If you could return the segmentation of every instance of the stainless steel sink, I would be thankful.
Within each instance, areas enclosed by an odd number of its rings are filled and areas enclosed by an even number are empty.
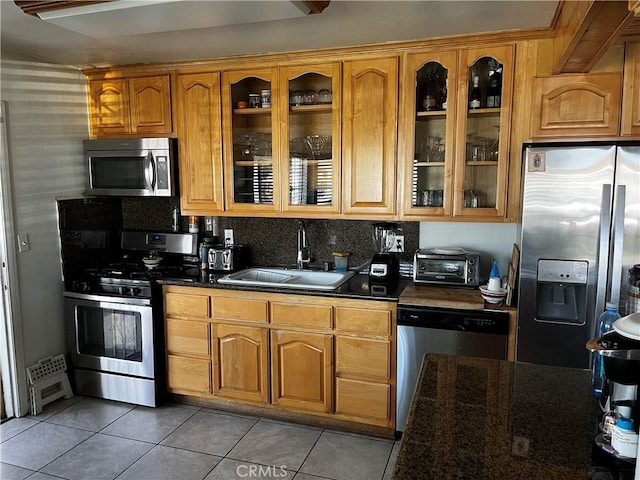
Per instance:
[[[301,270],[278,268],[250,268],[218,278],[218,283],[223,284],[247,286],[257,286],[298,289],[317,290],[335,290],[353,276],[356,272],[332,272],[305,270]]]

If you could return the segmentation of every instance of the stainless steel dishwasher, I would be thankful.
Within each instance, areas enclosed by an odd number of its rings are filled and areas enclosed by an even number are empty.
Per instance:
[[[397,312],[397,387],[396,410],[396,432],[403,432],[424,355],[428,353],[450,354],[506,360],[508,339],[509,317],[508,312],[493,310],[463,310],[399,305]]]

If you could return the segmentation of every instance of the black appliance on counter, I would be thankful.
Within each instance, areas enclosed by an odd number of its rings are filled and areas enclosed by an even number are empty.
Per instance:
[[[182,280],[197,279],[199,274],[199,258],[197,250],[197,234],[122,231],[118,259],[100,266],[87,268],[75,278],[65,278],[65,314],[67,341],[72,367],[72,379],[76,392],[96,397],[155,407],[163,403],[166,388],[165,381],[164,342],[162,296],[158,279],[177,278]]]
[[[395,223],[382,222],[374,224],[373,239],[378,252],[373,257],[370,263],[369,270],[369,280],[373,283],[383,283],[397,280],[399,273],[399,261],[398,254],[391,251],[396,239],[396,234],[399,230],[399,226]]]
[[[638,387],[640,383],[640,313],[635,313],[617,320],[613,325],[613,330],[606,333],[601,337],[590,340],[586,347],[594,354],[602,355],[606,381],[600,400],[600,404],[603,411],[602,416],[598,420],[598,434],[594,437],[592,447],[592,457],[595,464],[605,467],[619,476],[614,478],[632,478],[634,465],[637,469],[639,447],[627,443],[627,435],[639,434],[640,414],[640,402],[638,398]],[[632,432],[622,430],[614,431],[614,425],[620,421],[631,424]],[[616,447],[622,450],[622,445],[632,457],[623,454]]]
[[[234,245],[212,245],[207,247],[207,262],[205,262],[208,270],[213,273],[229,273],[238,271],[248,267],[250,263],[249,260],[249,251],[246,245],[236,244]]]

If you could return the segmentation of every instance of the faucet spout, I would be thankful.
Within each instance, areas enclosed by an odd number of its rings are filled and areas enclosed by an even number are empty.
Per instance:
[[[304,221],[300,220],[298,221],[297,240],[297,268],[301,270],[305,268],[310,262],[310,252],[307,237],[306,227]]]

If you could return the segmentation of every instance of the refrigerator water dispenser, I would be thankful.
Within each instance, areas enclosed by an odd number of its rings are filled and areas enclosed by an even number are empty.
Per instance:
[[[586,321],[586,297],[588,262],[575,260],[563,260],[539,259],[537,265],[536,288],[536,311],[535,320],[541,322],[548,322],[578,325],[584,325]]]

